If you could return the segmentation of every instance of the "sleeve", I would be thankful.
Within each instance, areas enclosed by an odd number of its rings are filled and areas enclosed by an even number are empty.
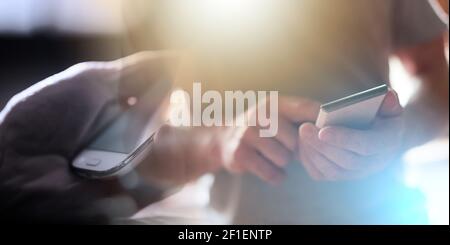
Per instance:
[[[392,48],[395,50],[429,41],[443,34],[447,29],[446,25],[442,22],[434,11],[428,0],[392,0]]]

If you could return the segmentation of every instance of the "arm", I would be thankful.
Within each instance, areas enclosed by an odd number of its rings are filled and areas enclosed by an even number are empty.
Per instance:
[[[196,179],[202,175],[224,169],[237,174],[249,173],[257,176],[261,179],[272,184],[277,184],[285,177],[284,168],[292,158],[296,149],[296,129],[301,122],[308,121],[314,121],[318,114],[319,103],[301,98],[287,98],[283,97],[279,99],[278,132],[275,137],[265,138],[259,136],[259,126],[246,127],[226,126],[198,127],[175,127],[168,125],[162,127],[156,135],[152,150],[146,160],[137,167],[139,173],[150,182],[157,186],[161,185],[165,188],[175,187]],[[256,107],[245,112],[251,117],[261,109],[265,109],[266,104],[261,104],[262,108]]]
[[[136,182],[134,176],[126,176],[120,179],[92,180],[81,178],[71,171],[70,163],[75,154],[92,135],[96,120],[107,105],[111,103],[121,103],[131,96],[139,96],[139,92],[148,88],[151,84],[165,79],[169,74],[164,72],[162,65],[168,59],[165,54],[148,52],[111,62],[90,62],[76,65],[33,86],[13,97],[0,114],[0,200],[0,217],[4,220],[11,220],[15,222],[45,222],[56,223],[79,222],[108,222],[110,218],[128,217],[142,207],[161,198],[164,190],[154,187],[143,181]],[[124,183],[137,183],[133,186]]]
[[[408,148],[423,143],[436,137],[448,134],[449,112],[449,70],[444,51],[444,37],[449,37],[446,33],[443,38],[439,38],[423,44],[400,50],[395,53],[400,59],[409,73],[420,81],[420,87],[418,91],[405,109],[404,113],[405,121],[405,129],[404,148]]]

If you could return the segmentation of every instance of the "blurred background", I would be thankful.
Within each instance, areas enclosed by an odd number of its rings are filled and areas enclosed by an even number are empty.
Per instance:
[[[90,60],[111,60],[122,56],[123,21],[121,15],[121,0],[0,0],[0,108],[2,108],[8,99],[17,92],[46,77],[61,71],[78,62]]]
[[[76,63],[91,60],[112,60],[143,49],[158,49],[162,47],[149,29],[145,39],[135,37],[134,34],[147,27],[148,23],[140,17],[151,16],[152,9],[132,7],[136,0],[0,0],[0,111],[6,102],[16,93],[35,83]],[[411,150],[405,156],[403,161],[406,165],[405,180],[407,184],[424,192],[427,202],[429,217],[432,224],[449,224],[449,150],[448,139],[441,139]],[[174,215],[187,213],[200,218],[204,209],[209,203],[208,189],[212,182],[211,176],[207,176],[196,183],[185,187],[183,191],[170,198],[143,210],[137,217],[143,217],[154,214]],[[391,81],[409,81],[411,86],[392,84],[399,92],[403,104],[407,103],[409,98],[417,86],[405,73],[398,60],[392,59],[391,64]],[[221,8],[215,5],[208,8]],[[244,11],[237,14],[246,14]]]

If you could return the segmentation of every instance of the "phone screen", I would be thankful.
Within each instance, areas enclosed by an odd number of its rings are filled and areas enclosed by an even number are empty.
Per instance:
[[[134,110],[128,110],[120,116],[108,127],[90,144],[88,148],[96,150],[121,153],[127,154],[132,152],[136,147],[142,143],[142,139],[146,137],[145,130],[145,126],[140,123]]]
[[[114,119],[107,127],[102,130],[92,142],[88,145],[88,149],[127,154],[131,153],[152,135],[162,123],[159,120],[157,111],[162,100],[169,83],[162,82],[162,83],[156,85],[140,98],[138,103],[131,107],[125,110],[119,110],[115,109],[113,113],[119,116]]]

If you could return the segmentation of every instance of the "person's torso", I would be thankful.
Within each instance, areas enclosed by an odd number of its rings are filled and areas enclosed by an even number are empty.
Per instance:
[[[236,42],[228,45],[220,43],[213,49],[205,49],[198,79],[202,84],[202,89],[279,91],[281,95],[303,96],[326,102],[388,82],[388,62],[391,45],[391,1],[353,0],[344,0],[337,2],[315,1],[296,1],[279,21],[274,20],[264,35],[259,32],[250,30],[240,31]],[[396,196],[403,187],[396,178],[397,166],[364,180],[344,182],[317,182],[310,179],[300,163],[294,162],[287,169],[287,179],[281,186],[272,187],[250,174],[238,177],[225,173],[217,174],[211,193],[211,200],[213,207],[222,212],[229,213],[233,223],[285,224],[373,223],[397,223],[401,208],[395,205],[385,205],[391,200],[399,200]],[[391,221],[378,215],[376,211],[394,214]]]

